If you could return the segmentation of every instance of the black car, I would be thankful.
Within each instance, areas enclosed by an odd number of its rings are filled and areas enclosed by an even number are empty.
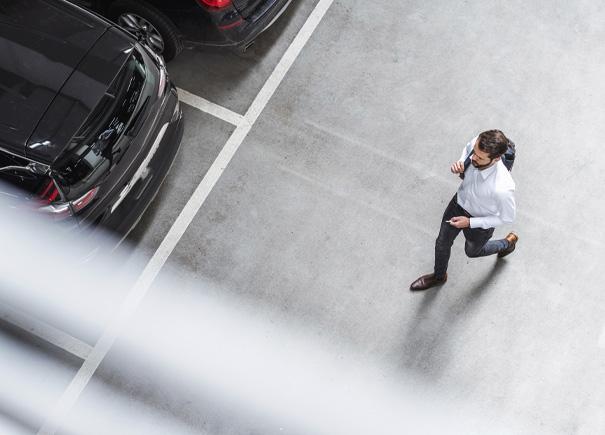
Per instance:
[[[155,195],[175,158],[182,134],[182,115],[174,86],[169,82],[162,59],[122,29],[95,15],[63,0],[3,0],[0,4],[0,180],[3,185],[16,186],[28,207],[67,223],[70,228],[92,232],[99,227],[107,228],[124,236],[136,223]]]
[[[193,45],[235,46],[244,49],[283,12],[291,0],[70,0],[80,5],[87,7],[111,19],[143,40],[167,61],[175,57],[182,49],[184,44]]]

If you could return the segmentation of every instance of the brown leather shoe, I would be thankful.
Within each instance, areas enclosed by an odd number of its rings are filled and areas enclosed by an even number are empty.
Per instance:
[[[435,278],[434,274],[432,273],[430,274],[424,275],[419,278],[412,283],[410,287],[410,291],[420,291],[428,289],[434,286],[441,285],[447,281],[447,273],[443,279],[439,279]]]
[[[518,240],[518,236],[513,232],[510,232],[505,238],[509,243],[509,247],[505,249],[499,252],[498,252],[497,256],[500,258],[507,256],[515,250],[515,247]]]

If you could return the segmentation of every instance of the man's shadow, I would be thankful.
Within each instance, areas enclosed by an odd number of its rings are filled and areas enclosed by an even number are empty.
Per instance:
[[[430,289],[425,291],[411,320],[406,326],[405,337],[400,348],[399,356],[401,360],[400,367],[407,370],[411,370],[432,379],[439,377],[449,362],[451,355],[457,349],[450,349],[450,343],[458,323],[462,320],[468,319],[473,310],[478,306],[477,304],[494,286],[492,285],[506,269],[506,260],[497,260],[485,276],[471,288],[465,292],[458,288],[444,286]],[[443,301],[441,293],[446,291],[457,293],[451,301]],[[435,306],[441,298],[441,309]]]

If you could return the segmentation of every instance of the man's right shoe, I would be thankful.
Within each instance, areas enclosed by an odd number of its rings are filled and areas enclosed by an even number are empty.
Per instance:
[[[428,289],[435,286],[443,284],[447,281],[447,273],[444,278],[440,279],[435,278],[435,274],[428,274],[422,276],[413,282],[410,287],[410,291],[420,291]]]
[[[504,238],[508,241],[509,245],[507,248],[499,252],[498,252],[497,256],[500,258],[507,256],[515,250],[515,247],[518,240],[518,236],[513,232],[511,232]]]

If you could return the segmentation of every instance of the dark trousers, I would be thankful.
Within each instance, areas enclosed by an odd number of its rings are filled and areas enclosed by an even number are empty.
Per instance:
[[[494,232],[494,228],[485,229],[481,228],[469,228],[459,229],[444,221],[456,216],[464,216],[469,217],[473,217],[457,203],[457,195],[454,195],[444,212],[439,234],[436,240],[435,249],[435,264],[434,273],[435,277],[441,279],[445,277],[450,256],[452,244],[462,230],[466,239],[465,246],[465,252],[468,257],[480,257],[494,254],[509,247],[507,239],[494,240],[490,240]]]

